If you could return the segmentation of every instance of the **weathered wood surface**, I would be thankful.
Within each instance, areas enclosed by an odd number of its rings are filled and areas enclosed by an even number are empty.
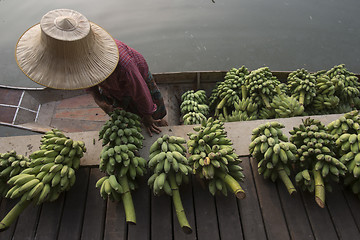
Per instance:
[[[140,188],[132,193],[137,217],[137,225],[126,225],[122,204],[103,200],[95,187],[95,183],[103,174],[95,167],[82,167],[77,173],[77,181],[74,187],[68,192],[62,195],[57,201],[36,206],[30,205],[9,229],[0,233],[0,239],[8,240],[39,239],[45,240],[62,239],[107,239],[222,239],[226,240],[237,239],[356,239],[359,235],[359,221],[360,201],[346,189],[336,186],[333,193],[327,193],[326,207],[322,209],[316,205],[313,195],[299,192],[292,196],[289,195],[282,183],[273,183],[265,180],[258,175],[251,159],[247,157],[242,157],[242,164],[246,178],[242,185],[247,195],[243,200],[236,199],[233,195],[213,197],[197,178],[193,177],[190,183],[181,188],[181,195],[184,207],[190,224],[193,230],[192,234],[186,235],[180,228],[173,208],[171,199],[167,196],[153,196],[146,183],[146,177],[140,181]],[[4,216],[17,201],[2,199],[0,207],[0,217]]]

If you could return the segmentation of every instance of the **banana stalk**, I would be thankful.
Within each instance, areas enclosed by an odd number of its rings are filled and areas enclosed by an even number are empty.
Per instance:
[[[175,177],[173,172],[170,172],[169,174],[169,178],[170,184],[172,191],[172,196],[173,202],[178,220],[180,225],[182,229],[186,234],[190,234],[192,231],[192,230],[186,216],[182,203],[178,187],[176,182]]]
[[[300,105],[304,105],[305,97],[305,90],[301,90],[299,98],[299,101]]]
[[[31,200],[24,200],[22,199],[14,206],[2,220],[0,223],[0,232],[4,231],[10,227],[10,226],[18,217],[29,205],[31,202]]]
[[[126,176],[124,176],[119,178],[119,182],[120,184],[123,188],[124,192],[121,196],[122,196],[122,200],[125,212],[126,220],[126,222],[132,224],[136,224],[136,217],[135,210],[133,202],[131,193],[129,188],[128,181]]]
[[[318,205],[322,208],[324,208],[325,204],[325,189],[323,179],[319,170],[313,170],[314,177],[315,181],[315,200]]]
[[[260,95],[266,107],[266,108],[271,109],[271,107],[268,97],[266,97],[262,92]]]
[[[216,170],[215,175],[224,181],[230,188],[238,199],[243,199],[246,197],[246,193],[245,192],[240,185],[233,177],[228,174],[225,173],[221,171],[217,171]]]
[[[285,170],[282,164],[278,164],[277,169],[278,174],[280,178],[286,187],[290,195],[296,192],[296,190],[293,184],[288,175],[287,175]]]
[[[247,89],[245,85],[242,85],[241,88],[242,94],[242,98],[243,100],[247,98]]]

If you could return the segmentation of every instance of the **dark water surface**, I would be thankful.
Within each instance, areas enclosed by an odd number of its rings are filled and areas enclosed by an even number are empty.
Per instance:
[[[143,54],[148,61],[151,71],[155,73],[164,72],[189,71],[223,70],[244,65],[251,70],[267,65],[272,70],[290,71],[302,68],[312,71],[330,68],[343,62],[349,70],[358,73],[360,72],[360,0],[346,0],[340,1],[328,0],[215,0],[215,4],[210,0],[102,0],[65,0],[59,1],[37,0],[0,0],[0,85],[27,87],[41,87],[27,78],[17,67],[14,57],[14,50],[17,40],[25,30],[37,23],[46,12],[58,8],[69,8],[79,11],[92,21],[103,27],[114,37],[126,43]]]

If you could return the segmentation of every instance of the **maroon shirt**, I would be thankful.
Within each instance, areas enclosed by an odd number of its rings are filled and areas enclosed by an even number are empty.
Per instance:
[[[156,111],[156,105],[153,101],[148,87],[145,80],[148,78],[149,72],[148,66],[144,57],[138,52],[120,41],[115,40],[119,50],[119,62],[113,73],[104,81],[98,85],[102,90],[104,95],[116,99],[120,102],[123,97],[130,96],[135,104],[137,109],[141,115],[150,115]]]

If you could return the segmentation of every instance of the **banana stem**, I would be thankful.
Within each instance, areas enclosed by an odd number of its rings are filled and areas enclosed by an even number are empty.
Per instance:
[[[220,102],[217,106],[217,109],[222,109],[225,105],[227,101],[230,96],[229,94],[225,96]]]
[[[325,189],[323,179],[319,170],[315,170],[315,168],[313,171],[315,183],[315,200],[318,205],[322,208],[326,207],[325,206]]]
[[[228,117],[229,117],[226,107],[225,106],[222,108],[224,117],[226,120],[227,121],[228,121]]]
[[[242,94],[242,98],[243,100],[247,98],[247,89],[245,85],[242,85],[241,88]]]
[[[278,174],[280,178],[286,187],[290,195],[296,192],[296,189],[290,179],[282,165],[283,164],[278,164],[277,169]]]
[[[175,177],[173,172],[170,172],[168,176],[169,176],[170,185],[172,190],[172,196],[173,202],[178,220],[181,227],[183,231],[187,234],[193,233],[190,225],[188,222],[182,203],[178,187],[176,182]]]
[[[31,202],[32,201],[24,200],[20,200],[10,211],[2,220],[0,223],[0,232],[4,231],[10,227],[10,226],[25,209]]]
[[[136,224],[136,217],[135,210],[131,194],[126,176],[124,176],[119,178],[119,182],[122,187],[123,187],[124,193],[121,195],[126,217],[126,221],[127,223]]]
[[[230,188],[238,199],[243,199],[246,197],[246,193],[245,192],[237,181],[230,175],[222,171],[217,171],[216,170],[215,175],[224,181]]]
[[[271,107],[268,97],[266,96],[262,93],[260,95],[266,107],[266,108],[271,109]]]
[[[301,90],[299,98],[299,101],[300,105],[304,105],[305,97],[305,91],[303,90]]]

